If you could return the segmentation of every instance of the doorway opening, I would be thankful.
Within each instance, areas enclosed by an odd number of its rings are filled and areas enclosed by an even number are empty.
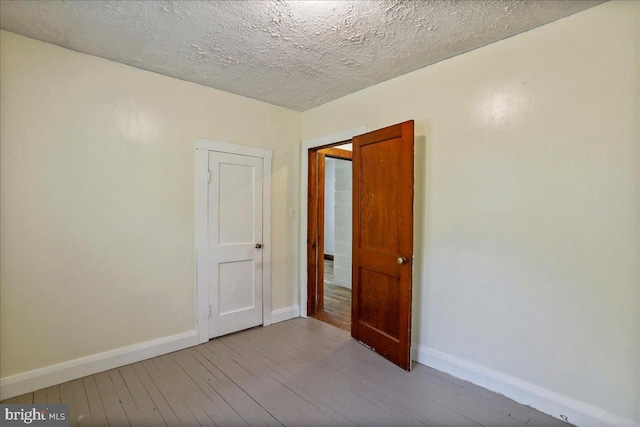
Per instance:
[[[317,319],[351,332],[351,308],[352,304],[351,289],[352,193],[352,155],[350,141],[344,141],[334,145],[316,148],[309,151],[309,224],[308,231],[310,264],[314,264],[309,275],[310,280],[308,304],[308,314]]]

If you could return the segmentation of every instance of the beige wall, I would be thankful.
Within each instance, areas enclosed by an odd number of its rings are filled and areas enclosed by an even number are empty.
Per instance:
[[[420,345],[490,368],[628,419],[638,420],[640,354],[639,241],[639,75],[638,60],[639,2],[615,2],[601,5],[567,18],[355,93],[303,113],[303,141],[365,125],[371,130],[411,119],[416,121],[417,167],[416,199],[415,336]]]
[[[300,113],[49,45],[9,33],[1,32],[1,268],[1,377],[5,377],[53,364],[195,329],[194,174],[196,137],[273,149],[272,279],[273,310],[297,304],[297,219],[288,219],[288,206],[298,207]]]

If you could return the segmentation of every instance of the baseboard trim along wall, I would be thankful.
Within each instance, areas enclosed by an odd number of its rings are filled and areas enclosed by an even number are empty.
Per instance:
[[[447,373],[454,376],[503,395],[519,403],[528,405],[542,412],[580,427],[600,427],[604,426],[629,427],[640,427],[640,423],[624,419],[600,409],[566,397],[549,390],[474,363],[470,361],[422,346],[417,346],[414,350],[413,359],[419,363]]]
[[[0,379],[0,401],[62,383],[151,358],[198,345],[198,331],[194,330],[175,335],[76,359]],[[272,324],[301,316],[299,305],[295,305],[272,311]]]
[[[272,311],[272,324],[292,319],[293,318],[300,317],[300,305],[294,305],[280,309]]]
[[[171,336],[162,338],[80,358],[0,379],[0,400],[3,400],[69,381],[154,357],[187,348],[198,344],[198,332],[194,330]]]

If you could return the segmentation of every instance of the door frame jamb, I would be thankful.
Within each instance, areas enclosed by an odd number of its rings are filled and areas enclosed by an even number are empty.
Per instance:
[[[308,317],[307,308],[307,301],[308,297],[307,288],[307,243],[308,221],[308,170],[309,166],[308,161],[308,153],[309,149],[320,147],[333,144],[352,139],[355,136],[366,133],[368,130],[367,126],[358,127],[313,139],[303,141],[301,145],[301,176],[300,199],[300,280],[299,284],[300,288],[300,317]]]
[[[309,157],[308,194],[307,239],[307,292],[315,293],[316,297],[307,300],[307,315],[313,315],[324,309],[324,272],[325,238],[324,234],[325,216],[325,198],[326,158],[341,159],[352,162],[352,151],[323,146],[318,148],[312,148],[308,149]],[[315,256],[316,263],[309,259],[310,255]],[[339,144],[350,143],[351,139],[337,143]],[[315,280],[309,276],[314,271]]]
[[[196,318],[198,334],[198,343],[204,343],[209,341],[209,289],[207,275],[207,271],[211,271],[208,267],[208,192],[209,170],[209,152],[220,152],[261,158],[263,162],[262,191],[263,205],[262,219],[263,223],[262,250],[263,259],[262,264],[263,284],[262,300],[263,312],[263,327],[272,324],[271,301],[271,177],[273,150],[203,139],[196,139],[195,144],[195,161],[196,165],[195,178],[195,217],[196,269]]]

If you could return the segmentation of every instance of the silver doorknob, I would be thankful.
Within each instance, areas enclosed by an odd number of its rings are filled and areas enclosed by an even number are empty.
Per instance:
[[[398,257],[397,259],[397,263],[400,265],[402,265],[407,263],[407,259],[404,257]]]
[[[255,245],[256,250],[257,249],[258,249],[262,248],[262,244],[258,243]]]

